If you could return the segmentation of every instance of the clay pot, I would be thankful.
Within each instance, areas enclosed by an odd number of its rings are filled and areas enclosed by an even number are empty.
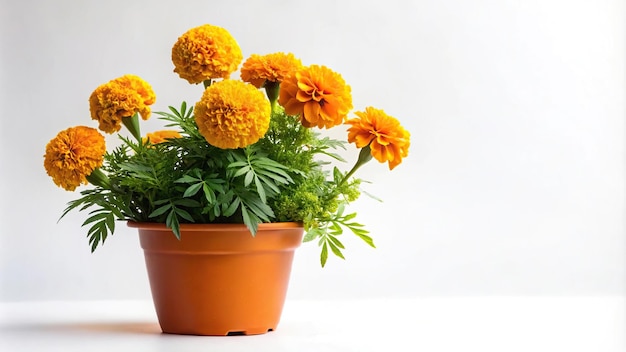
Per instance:
[[[300,223],[276,223],[260,224],[255,238],[243,224],[181,224],[181,240],[176,239],[172,231],[163,224],[129,222],[128,226],[137,228],[144,253],[155,308],[162,331],[166,333],[201,335],[239,335],[262,334],[276,329],[280,319],[289,281],[294,251],[301,243],[304,229]]]

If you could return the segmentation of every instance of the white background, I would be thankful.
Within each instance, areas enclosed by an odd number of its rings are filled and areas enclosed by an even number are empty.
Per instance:
[[[89,117],[88,97],[96,86],[129,72],[147,79],[157,93],[156,112],[185,100],[194,104],[201,94],[200,86],[191,86],[171,71],[170,50],[177,37],[190,28],[207,22],[228,29],[241,45],[245,57],[253,53],[292,52],[306,64],[323,64],[341,73],[352,87],[355,109],[373,105],[400,119],[413,136],[409,157],[393,172],[373,161],[358,175],[374,182],[365,188],[385,201],[381,204],[364,196],[353,208],[371,231],[379,248],[374,250],[355,240],[346,240],[348,261],[332,260],[324,270],[318,264],[318,247],[305,243],[296,254],[289,297],[303,299],[470,295],[615,295],[624,294],[624,4],[618,0],[560,0],[279,1],[86,1],[0,0],[0,300],[111,299],[149,299],[149,288],[135,230],[124,226],[92,255],[80,225],[86,216],[77,212],[56,223],[66,203],[78,196],[55,187],[42,167],[45,144],[59,131],[73,125],[96,125]],[[154,116],[143,128],[144,132],[161,128]]]

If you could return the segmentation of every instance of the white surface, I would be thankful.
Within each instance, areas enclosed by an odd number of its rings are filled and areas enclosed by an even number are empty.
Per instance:
[[[564,298],[541,298],[491,297],[487,298],[428,298],[399,300],[307,301],[287,301],[281,323],[276,331],[257,336],[207,337],[170,335],[160,333],[150,301],[127,301],[10,303],[0,304],[0,352],[22,351],[132,351],[136,352],[173,351],[290,351],[367,352],[371,351],[486,352],[544,352],[564,351],[573,352],[624,352],[625,346],[624,297]]]
[[[239,42],[245,54],[291,51],[306,64],[323,63],[342,74],[353,90],[355,110],[373,105],[400,119],[413,136],[410,156],[392,172],[374,162],[365,166],[360,175],[374,182],[365,189],[386,201],[382,205],[365,197],[352,208],[371,231],[379,248],[373,251],[356,240],[346,239],[348,261],[332,260],[324,271],[319,268],[317,246],[307,243],[296,255],[290,294],[298,299],[433,295],[563,295],[624,294],[624,44],[624,2],[620,0],[421,0],[283,1],[130,0],[90,1],[0,0],[0,225],[0,300],[149,299],[149,290],[135,231],[120,224],[118,233],[93,255],[89,253],[83,214],[73,214],[56,224],[66,202],[77,196],[55,187],[42,167],[45,144],[60,130],[76,124],[96,125],[89,119],[88,97],[98,85],[126,73],[136,73],[150,82],[158,95],[154,110],[161,111],[184,100],[196,102],[201,87],[189,85],[174,74],[169,52],[177,37],[192,27],[208,22],[227,28]],[[143,131],[161,128],[160,121],[152,117]]]

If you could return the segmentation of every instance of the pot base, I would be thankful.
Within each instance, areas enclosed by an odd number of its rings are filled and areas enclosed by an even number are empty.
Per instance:
[[[265,334],[276,330],[271,328],[269,329],[251,329],[243,331],[228,331],[224,333],[220,331],[210,330],[212,331],[202,331],[197,333],[193,333],[188,331],[168,331],[162,328],[162,332],[165,334],[183,335],[202,336],[237,336],[260,335]]]

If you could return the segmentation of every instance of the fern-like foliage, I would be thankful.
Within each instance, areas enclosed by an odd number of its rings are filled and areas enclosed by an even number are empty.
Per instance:
[[[92,189],[81,192],[81,197],[69,203],[62,216],[75,209],[90,212],[83,225],[89,226],[88,237],[92,252],[115,231],[115,220],[126,220],[165,223],[179,240],[181,225],[187,223],[245,223],[253,236],[262,222],[291,221],[303,223],[306,230],[305,242],[317,239],[321,250],[321,265],[325,266],[330,252],[343,259],[345,247],[340,238],[346,229],[373,247],[373,242],[362,225],[354,221],[355,214],[345,214],[345,206],[359,197],[360,179],[345,180],[346,174],[335,167],[331,173],[324,168],[327,163],[321,162],[319,155],[341,162],[345,161],[335,151],[345,147],[344,142],[320,136],[302,125],[296,117],[288,115],[278,106],[273,113],[269,129],[265,136],[255,144],[239,149],[221,149],[208,144],[197,128],[192,108],[183,102],[179,109],[170,107],[168,112],[155,112],[169,127],[178,130],[182,136],[158,144],[121,137],[121,145],[105,156],[105,163],[101,168],[108,178],[107,185],[97,185]]]

